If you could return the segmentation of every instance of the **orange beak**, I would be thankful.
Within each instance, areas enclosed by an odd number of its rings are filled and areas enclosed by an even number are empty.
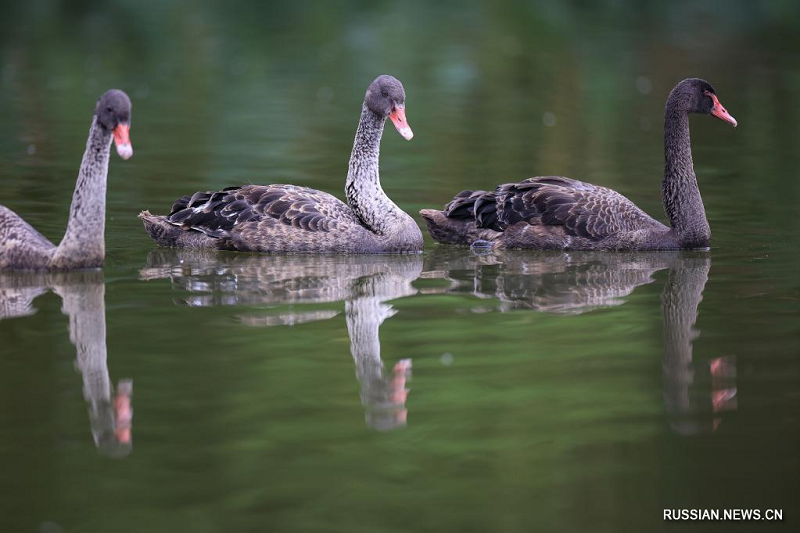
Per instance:
[[[407,140],[411,140],[413,137],[413,133],[406,119],[404,106],[403,104],[394,106],[391,112],[390,117],[398,132]]]
[[[132,396],[132,380],[120,380],[118,384],[116,394],[114,398],[113,404],[115,415],[115,434],[118,442],[126,444],[131,442],[132,434],[132,422],[133,412],[131,396]]]
[[[120,157],[125,160],[129,159],[133,155],[133,151],[129,136],[130,125],[121,123],[113,130],[114,141],[116,145],[117,151]]]
[[[711,114],[722,120],[732,124],[735,128],[738,124],[735,118],[731,116],[720,102],[715,94],[709,92],[708,95],[712,98],[714,105],[711,111]]]

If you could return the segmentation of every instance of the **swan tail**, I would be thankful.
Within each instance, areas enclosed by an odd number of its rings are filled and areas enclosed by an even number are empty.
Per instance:
[[[477,227],[474,218],[452,218],[447,216],[444,211],[425,209],[419,212],[426,224],[431,237],[437,242],[444,244],[463,245],[468,246],[478,239],[489,241],[495,240],[502,233],[487,229]]]
[[[478,228],[486,228],[501,232],[504,228],[500,221],[497,206],[497,196],[496,191],[486,191],[480,190],[476,191],[464,190],[454,197],[444,208],[443,212],[448,218],[466,220],[470,220],[474,222]]]
[[[437,242],[447,244],[470,245],[477,240],[494,241],[502,230],[498,223],[495,192],[464,190],[457,195],[446,205],[442,211],[428,209],[420,211],[431,235]]]
[[[139,214],[139,218],[142,219],[145,229],[155,243],[161,246],[170,247],[193,248],[197,249],[206,248],[220,248],[220,239],[212,237],[200,232],[189,229],[170,223],[165,216],[152,215],[150,212],[145,210]]]
[[[465,235],[469,230],[470,223],[465,221],[448,219],[442,211],[431,209],[424,209],[419,212],[428,228],[428,232],[435,241],[444,244],[467,244]]]

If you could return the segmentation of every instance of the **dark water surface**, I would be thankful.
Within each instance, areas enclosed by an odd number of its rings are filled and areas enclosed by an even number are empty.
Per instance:
[[[800,70],[798,10],[789,2],[712,5],[613,2],[601,10],[551,3],[424,4],[407,2],[293,4],[289,6],[116,2],[70,6],[65,2],[3,3],[0,18],[0,200],[57,243],[62,234],[95,99],[108,87],[122,87],[132,96],[134,157],[126,163],[113,155],[109,179],[106,269],[102,272],[55,275],[0,274],[0,530],[41,532],[146,531],[506,531],[797,530],[800,481],[800,150]],[[340,197],[364,88],[379,73],[392,73],[405,83],[412,143],[387,129],[382,150],[383,187],[406,212],[442,205],[463,188],[485,188],[537,174],[562,174],[615,188],[661,218],[662,112],[668,90],[684,76],[707,77],[740,125],[737,129],[709,117],[691,118],[695,165],[715,240],[707,253],[510,253],[483,255],[427,244],[421,257],[266,257],[164,250],[153,247],[135,215],[144,207],[161,214],[183,193],[244,183],[288,182],[320,188]],[[664,509],[783,508],[784,522],[663,522]]]

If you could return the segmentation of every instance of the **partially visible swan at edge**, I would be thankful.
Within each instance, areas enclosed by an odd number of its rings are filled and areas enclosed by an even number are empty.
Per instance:
[[[67,229],[60,243],[57,247],[10,209],[0,205],[0,270],[65,270],[102,267],[104,261],[105,249],[104,236],[107,180],[110,148],[112,140],[116,143],[118,155],[127,160],[133,153],[129,137],[131,102],[126,94],[119,90],[109,90],[98,100],[72,201]]]
[[[664,128],[665,168],[662,189],[664,206],[671,228],[649,216],[624,196],[610,189],[560,176],[533,177],[520,182],[500,185],[495,191],[462,191],[441,211],[428,209],[420,211],[433,238],[440,243],[469,245],[478,240],[499,248],[553,250],[666,250],[707,248],[710,244],[711,234],[693,166],[689,129],[689,113],[711,114],[736,126],[737,122],[720,103],[712,86],[704,80],[693,78],[679,82],[671,92],[666,103]]]
[[[408,141],[414,136],[405,118],[405,94],[401,81],[384,74],[373,81],[367,89],[350,159],[345,189],[349,206],[328,193],[304,187],[282,184],[230,187],[217,191],[198,192],[178,199],[167,216],[155,216],[144,210],[140,215],[147,231],[156,243],[163,246],[261,252],[332,253],[420,253],[423,245],[422,234],[415,221],[387,197],[380,184],[379,171],[379,149],[385,122],[389,117],[401,135]]]

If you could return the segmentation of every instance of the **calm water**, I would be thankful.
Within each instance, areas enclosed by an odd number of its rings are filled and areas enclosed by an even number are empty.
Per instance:
[[[40,532],[147,531],[507,531],[796,530],[798,519],[800,420],[800,150],[799,14],[790,2],[702,8],[692,1],[665,6],[624,2],[596,11],[549,3],[537,9],[515,2],[428,7],[410,2],[273,8],[254,3],[234,12],[224,3],[195,6],[120,1],[85,10],[50,1],[0,7],[0,200],[56,242],[62,235],[94,101],[107,87],[122,87],[132,96],[134,158],[125,163],[113,155],[109,181],[106,269],[102,272],[56,275],[0,275],[0,530]],[[562,174],[614,187],[652,214],[661,216],[662,105],[671,87],[684,76],[709,78],[740,128],[701,116],[691,119],[695,164],[714,237],[713,249],[703,253],[568,254],[512,253],[483,255],[427,244],[422,257],[268,257],[163,250],[152,246],[135,215],[143,208],[162,213],[183,193],[244,183],[290,182],[320,188],[340,196],[365,86],[384,71],[405,82],[412,143],[387,129],[382,151],[383,188],[409,213],[444,203],[462,188],[484,188],[536,174]],[[662,522],[663,509],[783,508],[783,523]]]

